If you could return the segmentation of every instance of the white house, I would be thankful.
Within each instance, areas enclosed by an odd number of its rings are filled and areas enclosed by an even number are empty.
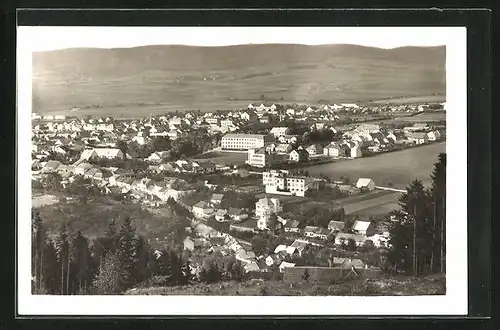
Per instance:
[[[270,132],[270,134],[277,138],[280,136],[286,135],[288,131],[288,127],[273,127]]]
[[[441,139],[441,135],[439,131],[435,130],[437,131],[432,131],[427,133],[428,141],[436,141]]]
[[[356,183],[356,188],[360,189],[364,189],[363,188],[368,190],[371,191],[375,189],[375,184],[373,180],[369,178],[359,178],[357,182]]]
[[[353,158],[357,158],[362,157],[362,153],[361,148],[357,145],[356,145],[350,148],[350,157]]]
[[[214,213],[214,209],[209,203],[202,201],[201,201],[193,205],[192,211],[196,218],[207,218]]]
[[[370,236],[370,232],[374,229],[374,226],[372,222],[370,221],[363,221],[357,220],[354,224],[352,228],[355,233],[366,236]]]

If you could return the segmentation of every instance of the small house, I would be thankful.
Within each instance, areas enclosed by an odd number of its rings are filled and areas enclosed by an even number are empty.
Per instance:
[[[368,178],[359,178],[357,182],[356,183],[356,188],[361,189],[365,189],[369,191],[371,191],[375,189],[375,184],[373,180]]]

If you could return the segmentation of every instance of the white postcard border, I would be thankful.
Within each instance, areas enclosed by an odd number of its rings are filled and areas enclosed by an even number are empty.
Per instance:
[[[31,71],[32,67],[30,41],[32,37],[29,32],[32,28],[18,27],[17,61],[18,69],[17,154],[18,210],[17,236],[18,256],[17,265],[18,315],[211,315],[421,315],[463,315],[467,314],[467,163],[467,86],[466,27],[434,27],[446,36],[446,85],[447,117],[447,224],[446,238],[447,242],[447,294],[442,296],[344,297],[335,296],[323,297],[294,297],[192,296],[44,296],[31,294],[31,247],[31,149]]]

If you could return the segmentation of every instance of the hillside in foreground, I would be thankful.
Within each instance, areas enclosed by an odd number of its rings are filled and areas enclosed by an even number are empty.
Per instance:
[[[332,45],[316,46],[294,45],[272,45],[268,44],[218,47],[166,46],[150,46],[122,49],[103,49],[81,48],[33,53],[33,88],[34,102],[39,112],[68,113],[69,109],[77,107],[78,114],[101,114],[140,113],[147,114],[157,111],[192,109],[221,109],[240,108],[263,98],[272,102],[317,104],[377,100],[402,97],[434,98],[445,93],[445,47],[403,47],[390,50],[350,45]]]
[[[210,284],[197,284],[184,286],[141,288],[129,290],[126,294],[133,295],[216,295],[229,296],[233,295],[250,296],[258,295],[279,296],[399,296],[422,295],[442,295],[446,293],[445,282],[445,275],[432,275],[426,277],[418,278],[402,276],[364,279],[332,285],[322,285],[306,282],[296,283],[292,285],[279,281],[270,281],[252,280],[240,283],[233,282],[229,282]]]

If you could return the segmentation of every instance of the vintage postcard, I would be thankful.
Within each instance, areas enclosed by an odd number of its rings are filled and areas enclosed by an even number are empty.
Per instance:
[[[467,177],[466,92],[466,29],[459,27],[18,27],[18,252],[18,313],[53,315],[447,315],[467,313],[467,190],[462,179]]]

